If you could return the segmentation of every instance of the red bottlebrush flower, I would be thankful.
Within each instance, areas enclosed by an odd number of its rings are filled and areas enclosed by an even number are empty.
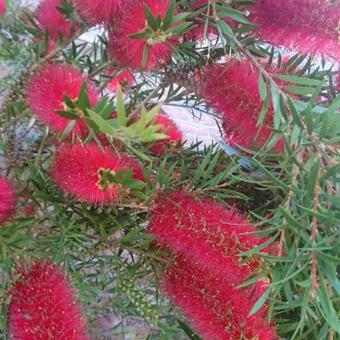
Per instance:
[[[11,216],[15,209],[16,205],[16,194],[10,182],[6,179],[0,176],[0,223],[7,221]]]
[[[76,100],[79,94],[82,85],[86,78],[82,76],[79,70],[65,65],[57,65],[51,64],[42,68],[29,79],[27,86],[27,97],[28,103],[32,111],[43,123],[52,128],[55,132],[62,133],[68,125],[70,121],[57,113],[56,110],[65,110],[64,97],[66,94],[71,100]],[[82,136],[87,129],[86,124],[81,117],[76,120],[73,130],[74,135]],[[97,90],[90,85],[88,87],[88,94],[91,106],[95,105],[98,95]]]
[[[43,0],[37,9],[36,14],[37,20],[41,29],[43,30],[47,30],[51,39],[56,40],[59,38],[70,38],[73,32],[73,31],[77,29],[77,24],[73,24],[65,18],[63,14],[57,9],[61,7],[60,0]]]
[[[245,339],[272,340],[277,339],[275,329],[271,327],[266,319],[266,308],[263,308],[255,314],[251,316],[248,315],[252,307],[264,292],[266,288],[266,284],[259,281],[252,286],[240,289],[236,289],[230,285],[227,278],[221,278],[221,276],[205,270],[195,263],[184,257],[177,257],[175,264],[168,269],[162,281],[163,292],[169,296],[173,303],[179,307],[198,333],[206,340],[234,340]]]
[[[182,254],[191,259],[210,271],[215,272],[228,279],[231,285],[237,285],[248,277],[261,264],[255,256],[242,263],[239,253],[251,249],[266,241],[255,236],[256,229],[232,209],[228,209],[208,199],[197,200],[188,193],[177,191],[169,194],[161,194],[155,201],[151,213],[148,231],[156,237],[160,246],[166,248],[177,254]]]
[[[6,11],[6,7],[5,0],[0,0],[0,16],[3,16],[4,15]]]
[[[9,331],[11,339],[30,340],[62,339],[75,340],[85,340],[89,339],[87,335],[83,319],[82,319],[79,306],[74,301],[74,294],[73,289],[66,279],[62,270],[58,267],[46,262],[34,264],[30,270],[21,274],[21,276],[10,291],[12,299],[9,309]]]
[[[181,132],[173,121],[164,115],[162,114],[158,114],[154,122],[155,125],[160,125],[161,127],[159,131],[158,132],[164,134],[168,136],[166,139],[160,140],[156,142],[152,145],[150,149],[154,154],[159,155],[163,154],[166,150],[167,146],[171,144],[175,144],[179,143],[182,139],[182,134]]]
[[[251,65],[247,60],[241,61],[231,61],[226,64],[215,64],[208,67],[205,73],[204,81],[201,84],[201,95],[212,108],[222,115],[226,141],[232,146],[241,146],[248,149],[255,149],[263,147],[270,137],[272,133],[273,117],[273,109],[271,106],[267,111],[265,121],[261,127],[257,127],[257,122],[263,105],[258,88],[258,79],[259,75],[258,71],[253,69]],[[284,146],[281,140],[274,147],[275,152],[283,152]]]
[[[170,59],[172,52],[168,44],[175,46],[178,42],[177,37],[167,37],[162,33],[153,33],[152,38],[138,38],[130,37],[130,35],[141,32],[147,28],[146,23],[146,18],[144,10],[144,3],[148,6],[154,16],[159,14],[163,20],[170,3],[170,0],[145,0],[143,1],[137,1],[131,5],[125,15],[124,20],[121,20],[114,24],[111,30],[109,42],[109,51],[119,64],[125,66],[137,69],[145,69],[150,70],[160,66],[167,62]],[[148,51],[144,64],[143,59],[145,47]]]
[[[107,0],[103,1],[99,0],[76,0],[76,7],[78,11],[84,18],[89,24],[98,24],[104,22],[109,22],[114,19],[118,12],[121,11],[128,1],[126,0]]]
[[[263,39],[273,44],[285,47],[289,49],[295,49],[303,53],[322,54],[336,59],[340,58],[339,28],[340,22],[340,6],[339,1],[331,5],[324,0],[287,0],[283,1],[269,0],[257,0],[254,6],[249,6],[250,16],[250,21],[260,26],[256,33]]]
[[[118,171],[124,169],[132,171],[132,175],[134,179],[143,181],[144,177],[138,163],[126,155],[122,155],[120,158],[107,147],[103,152],[95,143],[87,145],[80,145],[78,144],[70,146],[66,145],[60,148],[56,156],[52,167],[51,174],[59,187],[64,191],[75,196],[82,201],[94,204],[107,204],[115,202],[119,197],[122,189],[117,185],[112,184],[106,177],[113,175]]]
[[[107,86],[107,88],[113,92],[116,92],[118,86],[122,86],[121,87],[123,91],[128,88],[133,84],[135,80],[132,74],[132,73],[127,70],[122,70],[124,71],[119,72],[110,82]]]

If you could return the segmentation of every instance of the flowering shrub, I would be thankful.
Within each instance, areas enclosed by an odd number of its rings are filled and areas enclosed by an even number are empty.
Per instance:
[[[0,62],[5,68],[0,80],[2,99],[0,123],[0,260],[1,287],[0,332],[4,338],[19,339],[187,339],[229,340],[320,339],[336,339],[340,334],[337,266],[339,262],[339,106],[339,2],[322,0],[257,1],[193,0],[41,0],[35,9],[23,9],[11,2],[0,1]],[[211,116],[221,133],[211,144],[199,140],[208,128],[201,119],[205,116]],[[192,122],[185,114],[189,112],[195,117]]]

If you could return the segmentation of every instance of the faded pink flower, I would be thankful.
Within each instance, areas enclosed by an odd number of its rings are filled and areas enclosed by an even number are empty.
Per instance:
[[[340,58],[340,43],[339,38],[340,16],[340,2],[336,1],[333,5],[324,0],[286,0],[282,1],[274,0],[257,0],[253,6],[249,6],[250,16],[249,20],[260,26],[256,33],[260,38],[275,45],[282,46],[289,49],[295,49],[303,53],[320,54],[339,60]]]

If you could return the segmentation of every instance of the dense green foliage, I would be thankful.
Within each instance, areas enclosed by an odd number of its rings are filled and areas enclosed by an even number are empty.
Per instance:
[[[11,4],[5,17],[1,19],[0,62],[6,69],[7,75],[0,80],[0,88],[5,100],[1,116],[1,153],[10,160],[6,174],[14,181],[19,197],[25,195],[15,219],[0,228],[1,307],[0,328],[6,339],[6,307],[9,301],[6,292],[15,278],[15,267],[36,259],[49,258],[65,268],[79,292],[93,336],[102,339],[111,339],[125,333],[128,340],[137,338],[134,332],[144,332],[144,339],[196,339],[185,321],[159,291],[160,272],[169,260],[167,255],[152,247],[152,239],[145,231],[149,204],[158,192],[184,187],[200,195],[207,195],[227,205],[237,205],[272,242],[278,242],[280,257],[264,256],[266,270],[243,284],[248,285],[266,275],[271,281],[269,289],[252,309],[254,313],[268,300],[272,317],[281,337],[288,339],[335,339],[340,336],[339,309],[340,282],[338,277],[340,204],[339,167],[340,124],[339,116],[340,98],[334,86],[335,69],[328,63],[298,54],[283,59],[281,51],[254,38],[252,34],[253,27],[244,13],[234,8],[249,1],[233,1],[212,7],[213,14],[202,15],[218,29],[218,38],[202,46],[186,42],[180,45],[166,71],[145,72],[138,75],[138,81],[125,96],[121,92],[104,98],[94,111],[89,110],[88,121],[95,135],[101,131],[141,160],[147,179],[152,174],[155,179],[140,187],[133,181],[129,183],[136,195],[109,207],[96,207],[80,203],[60,192],[48,175],[48,168],[55,150],[52,133],[32,117],[25,101],[25,81],[28,75],[49,59],[75,65],[90,76],[103,91],[110,80],[104,72],[115,64],[107,55],[105,34],[98,35],[92,43],[75,38],[89,28],[84,23],[71,41],[60,41],[56,49],[46,53],[48,38],[36,25],[32,14]],[[241,162],[239,155],[229,156],[224,149],[224,142],[207,147],[199,143],[183,150],[176,150],[155,158],[144,146],[160,138],[152,127],[147,127],[159,107],[155,103],[194,108],[201,114],[215,115],[185,80],[190,78],[192,70],[202,70],[205,64],[225,55],[235,55],[247,57],[260,72],[259,88],[264,105],[259,121],[265,116],[268,103],[273,102],[275,134],[266,147],[257,152],[245,151]],[[275,77],[266,71],[259,58],[282,69],[282,75]],[[269,147],[283,137],[286,151],[282,154],[272,154]],[[135,111],[142,112],[140,124],[127,125],[126,116]],[[114,126],[108,124],[106,114],[113,108],[118,114],[118,123]],[[98,329],[98,319],[111,318],[111,327],[105,331]],[[240,26],[233,30],[220,17],[229,17],[239,22]],[[34,214],[25,217],[23,210],[33,204]],[[187,1],[181,0],[177,5],[187,11]],[[64,6],[68,16],[73,16],[73,8]],[[283,91],[277,82],[283,80],[287,86]],[[257,248],[242,255],[257,253],[262,249]],[[197,11],[189,13],[191,17],[203,14]],[[72,118],[72,108],[63,114]],[[38,36],[43,37],[39,44],[34,39]],[[35,132],[29,138],[27,131]],[[24,136],[16,136],[21,130]]]

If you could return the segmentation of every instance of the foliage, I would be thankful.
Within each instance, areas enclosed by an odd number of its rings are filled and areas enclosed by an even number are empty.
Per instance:
[[[109,92],[106,87],[120,70],[107,52],[107,34],[100,30],[92,43],[78,38],[90,28],[80,19],[80,27],[70,39],[61,40],[49,51],[49,34],[40,30],[33,13],[10,4],[5,17],[1,19],[0,60],[9,73],[0,80],[0,89],[6,92],[1,117],[1,150],[11,161],[5,172],[15,185],[19,200],[18,213],[10,222],[0,228],[1,295],[0,328],[6,339],[8,297],[6,293],[15,279],[17,266],[47,257],[62,266],[72,279],[84,306],[89,328],[98,338],[111,339],[121,336],[134,339],[139,330],[145,339],[198,339],[187,323],[160,292],[161,273],[172,260],[166,251],[155,248],[154,239],[146,231],[150,204],[159,192],[184,188],[200,196],[209,196],[226,205],[235,206],[259,226],[260,236],[267,236],[271,244],[277,242],[278,257],[260,253],[267,244],[245,252],[242,256],[257,254],[265,263],[262,275],[249,278],[242,286],[251,285],[265,275],[271,280],[268,290],[252,308],[253,314],[268,302],[270,319],[277,325],[277,333],[285,339],[335,339],[339,335],[340,283],[338,278],[340,205],[339,191],[340,99],[334,80],[336,69],[332,62],[300,54],[287,54],[279,48],[264,43],[253,34],[255,27],[248,20],[245,7],[252,1],[207,1],[206,5],[193,9],[189,0],[173,1],[163,22],[145,7],[148,25],[153,31],[161,28],[168,34],[189,34],[196,24],[202,25],[204,39],[201,45],[186,39],[174,48],[171,61],[165,68],[134,73],[136,82],[126,91]],[[73,120],[81,112],[90,131],[83,143],[95,142],[102,147],[101,135],[106,135],[109,145],[123,149],[139,159],[147,182],[141,186],[129,176],[113,176],[112,182],[120,182],[133,190],[134,195],[109,206],[91,206],[61,192],[49,176],[49,169],[56,147],[54,133],[36,121],[24,99],[26,78],[49,61],[77,66],[100,89],[102,97],[92,109],[89,104],[84,83],[76,101],[65,96],[65,108],[58,113],[71,121],[58,141],[65,141],[71,133]],[[209,114],[219,120],[218,114],[204,102],[197,90],[197,82],[189,81],[198,73],[203,73],[206,65],[228,56],[248,59],[259,72],[258,88],[264,105],[257,121],[261,127],[269,107],[273,107],[273,136],[259,151],[241,149],[239,153],[231,155],[224,141],[208,146],[198,143],[185,148],[172,148],[160,156],[154,156],[148,147],[165,136],[152,122],[163,105],[187,107],[202,115]],[[22,123],[28,131],[35,130],[33,141],[25,136],[13,144],[10,129]],[[73,6],[63,0],[60,11],[67,16],[75,16]],[[271,147],[282,138],[286,150],[282,153],[273,153]],[[265,67],[274,65],[280,69],[280,74],[274,75]],[[33,146],[23,153],[18,152],[27,143]],[[105,322],[111,324],[104,330],[97,327]],[[134,38],[144,38],[146,31]],[[215,33],[209,36],[210,25]],[[33,214],[25,213],[32,206]]]

